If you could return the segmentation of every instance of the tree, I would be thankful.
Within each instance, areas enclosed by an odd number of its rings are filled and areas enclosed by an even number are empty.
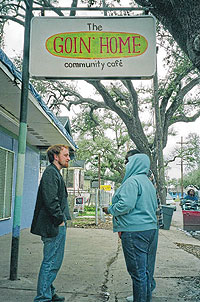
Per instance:
[[[174,162],[176,158],[182,158],[184,164],[185,172],[188,173],[200,169],[200,136],[196,133],[189,133],[189,134],[186,138],[181,146],[180,145],[176,147],[172,153],[168,156],[171,159],[166,160],[166,165],[170,162]]]
[[[177,158],[183,159],[182,160],[184,167],[185,172],[184,173],[182,184],[185,188],[189,186],[194,186],[198,189],[200,189],[200,136],[195,133],[190,133],[186,138],[181,146],[176,147],[170,156],[168,157],[172,159],[166,161],[167,165],[168,163],[173,161]],[[169,180],[167,184],[172,184],[173,180]],[[178,181],[180,182],[180,178]]]
[[[184,178],[183,183],[184,187],[187,187],[192,185],[193,186],[197,189],[200,190],[200,169],[197,169],[190,173],[186,176]]]
[[[182,157],[184,162],[185,168],[186,173],[192,172],[192,171],[200,169],[200,136],[195,133],[190,133],[186,138],[184,142],[182,153]]]
[[[2,37],[1,32],[3,32],[3,30],[5,23],[11,21],[16,22],[24,27],[25,21],[26,3],[28,6],[29,0],[1,0],[0,5],[0,22],[1,20],[0,27],[0,46],[2,41],[1,39]],[[43,6],[51,8],[52,6],[52,10],[56,15],[60,16],[64,16],[64,13],[58,8],[59,4],[59,0],[33,0],[33,7],[39,7],[37,6],[43,7]],[[71,0],[71,7],[77,7],[77,4],[78,0]],[[76,11],[75,10],[70,12],[70,16],[75,16]],[[34,16],[34,12],[33,15],[31,16]],[[43,13],[42,10],[41,13]]]
[[[143,7],[148,8],[150,13],[151,13],[163,24],[164,28],[168,30],[172,36],[179,46],[184,52],[188,57],[196,68],[200,71],[200,31],[199,33],[200,25],[200,19],[199,17],[200,13],[200,9],[199,0],[187,1],[189,0],[178,0],[180,1],[172,0],[135,0],[134,2]]]
[[[81,111],[72,121],[72,131],[78,138],[76,141],[79,147],[78,151],[76,153],[76,159],[81,159],[86,161],[86,174],[94,178],[98,178],[98,156],[100,153],[101,163],[101,179],[114,181],[116,185],[120,184],[123,178],[125,170],[124,159],[128,148],[134,148],[133,144],[130,140],[125,126],[121,119],[115,114],[103,109],[96,110],[95,113],[89,108],[84,107]]]
[[[57,83],[48,82],[46,86],[45,97],[49,105],[54,109],[58,110],[61,103],[69,109],[74,105],[85,105],[89,106],[93,112],[98,108],[105,108],[117,114],[121,119],[125,125],[130,138],[141,152],[148,154],[151,160],[151,167],[154,173],[157,183],[159,192],[163,189],[163,184],[160,180],[158,170],[164,167],[158,166],[158,140],[162,146],[159,151],[162,155],[162,149],[166,147],[169,132],[171,126],[180,121],[187,122],[195,121],[200,116],[199,103],[199,99],[188,93],[198,85],[200,81],[200,77],[198,73],[194,74],[194,66],[179,52],[180,56],[179,60],[176,60],[176,65],[169,65],[168,76],[159,83],[157,94],[158,98],[156,104],[157,106],[155,111],[155,101],[152,92],[152,88],[147,89],[143,87],[136,89],[132,80],[106,82],[108,81],[86,81],[95,89],[96,93],[91,97],[83,97],[81,93],[75,87],[67,85],[65,81],[60,81]],[[24,2],[20,1],[17,7],[14,1],[5,1],[3,3],[9,5],[13,4],[15,9],[17,9],[16,16],[10,10],[8,15],[1,15],[0,18],[4,20],[6,19],[15,20],[23,25],[24,12]],[[154,113],[159,119],[159,128],[160,132],[156,131],[153,122]],[[148,128],[144,127],[142,120],[144,113],[147,117],[150,124]],[[37,3],[54,7],[53,6],[54,1],[41,1]],[[57,7],[55,13],[62,16],[63,12]],[[6,7],[0,6],[0,11]],[[175,55],[176,44],[173,49]],[[188,108],[193,108],[189,113]],[[78,4],[74,0],[73,5]],[[171,62],[169,55],[167,60]],[[41,88],[41,82],[37,86]],[[164,203],[163,197],[162,202]]]

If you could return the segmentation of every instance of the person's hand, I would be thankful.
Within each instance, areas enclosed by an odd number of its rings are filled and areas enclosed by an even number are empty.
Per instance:
[[[64,220],[59,226],[65,226]]]
[[[103,212],[107,214],[109,214],[108,211],[108,207],[103,207]]]
[[[121,238],[122,232],[118,232],[118,235],[121,240]]]

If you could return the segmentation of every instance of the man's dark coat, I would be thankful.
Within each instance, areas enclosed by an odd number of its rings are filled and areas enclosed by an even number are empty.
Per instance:
[[[68,194],[66,188],[63,178],[60,173],[60,172],[54,164],[50,164],[45,170],[42,176],[39,187],[38,191],[36,204],[32,223],[31,228],[31,233],[45,237],[53,237],[58,236],[59,226],[63,221],[70,220],[71,218],[69,213],[69,209],[67,199]]]

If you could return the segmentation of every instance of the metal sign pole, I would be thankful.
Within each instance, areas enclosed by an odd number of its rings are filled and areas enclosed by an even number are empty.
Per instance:
[[[32,10],[33,0],[26,1],[26,17],[25,22],[24,45],[23,63],[22,76],[21,103],[20,114],[20,123],[19,132],[18,149],[17,170],[16,183],[15,194],[14,215],[13,219],[12,240],[11,252],[10,273],[10,280],[16,280],[17,278],[18,261],[19,247],[20,229],[21,221],[21,212],[23,189],[24,177],[25,157],[26,147],[27,125],[27,109],[28,97],[29,75],[29,58],[30,36],[30,23],[32,15]]]
[[[164,166],[163,151],[162,136],[163,138],[162,130],[162,126],[160,112],[159,104],[158,87],[158,83],[157,64],[157,53],[156,55],[156,71],[153,78],[154,94],[154,102],[155,116],[156,128],[157,132],[156,139],[156,148],[157,156],[158,168],[158,172],[160,191],[160,195],[161,203],[164,204],[166,203],[166,196],[164,180],[165,179],[164,172]]]
[[[95,224],[98,225],[98,188],[95,188]]]

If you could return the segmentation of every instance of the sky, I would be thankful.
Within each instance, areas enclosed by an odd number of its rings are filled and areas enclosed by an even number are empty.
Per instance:
[[[9,22],[5,29],[6,34],[5,39],[5,45],[4,50],[8,57],[12,58],[16,55],[22,53],[23,49],[24,29],[21,25],[13,22]],[[181,137],[183,137],[183,141],[185,140],[189,133],[193,132],[199,134],[200,124],[200,117],[196,122],[190,123],[177,123],[173,128],[176,130],[177,134],[175,137],[169,137],[167,146],[164,150],[164,156],[167,156],[178,144],[176,143],[181,141]],[[171,169],[168,172],[168,176],[171,178],[180,178],[180,165],[178,160],[170,165]],[[90,93],[86,96],[91,96],[92,91],[85,89],[85,85],[83,81],[79,81],[80,85],[80,91],[83,93]],[[158,67],[158,77],[163,74],[164,70],[162,66],[162,59],[158,53],[158,58],[159,62]],[[66,110],[64,106],[60,106],[63,107],[61,115],[71,115]],[[79,12],[79,14],[84,15],[86,12]],[[61,6],[64,6],[61,1]],[[75,111],[76,114],[76,108]],[[137,81],[140,82],[142,81]]]

